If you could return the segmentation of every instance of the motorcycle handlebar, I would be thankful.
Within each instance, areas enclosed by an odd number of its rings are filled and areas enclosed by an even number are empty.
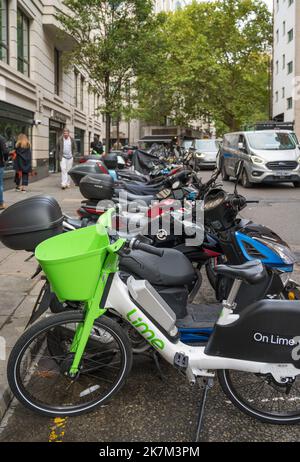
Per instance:
[[[133,250],[141,250],[150,254],[161,257],[164,255],[164,251],[160,249],[156,248],[152,246],[141,242],[137,239],[133,239],[130,243],[130,248]]]

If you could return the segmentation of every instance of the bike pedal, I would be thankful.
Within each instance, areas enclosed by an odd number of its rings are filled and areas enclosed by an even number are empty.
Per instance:
[[[174,367],[179,368],[177,369],[185,370],[188,368],[189,362],[189,357],[185,355],[182,353],[176,353],[174,359]]]

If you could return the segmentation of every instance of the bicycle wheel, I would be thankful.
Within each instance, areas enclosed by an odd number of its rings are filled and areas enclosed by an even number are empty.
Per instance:
[[[130,371],[132,363],[132,349],[127,336],[117,323],[105,317],[96,320],[82,359],[79,372],[75,378],[70,378],[66,373],[72,365],[74,354],[69,351],[78,325],[83,322],[84,318],[83,314],[78,312],[68,312],[52,316],[34,325],[23,334],[14,347],[9,358],[7,371],[9,385],[16,398],[28,408],[40,414],[48,416],[75,416],[91,411],[96,407],[103,404],[117,392],[123,385]]]
[[[272,424],[295,424],[300,422],[300,377],[298,376],[294,381],[283,384],[278,384],[270,374],[265,375],[231,370],[222,370],[218,372],[219,382],[224,392],[234,405],[243,412],[258,420]]]

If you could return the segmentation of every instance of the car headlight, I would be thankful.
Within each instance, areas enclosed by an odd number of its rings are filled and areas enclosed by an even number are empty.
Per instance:
[[[256,240],[261,243],[265,245],[272,250],[281,258],[284,263],[288,265],[292,265],[296,263],[297,259],[295,255],[289,247],[270,240],[269,239],[259,238],[253,238]]]
[[[298,159],[298,163],[300,164],[300,156]]]
[[[205,158],[205,154],[201,153],[197,152],[199,153],[196,153],[196,157],[200,159],[204,159]]]
[[[265,164],[265,160],[257,156],[252,156],[251,159],[252,163],[258,165],[263,165]]]

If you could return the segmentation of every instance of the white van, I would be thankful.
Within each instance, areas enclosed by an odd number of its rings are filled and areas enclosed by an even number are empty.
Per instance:
[[[293,183],[295,187],[300,187],[300,150],[296,134],[288,130],[259,130],[255,131],[249,131],[226,134],[224,137],[218,161],[219,167],[221,169],[223,180],[229,180],[229,177],[234,177],[238,161],[244,160],[244,170],[242,176],[242,185],[247,188],[251,187],[256,183],[265,183],[286,182]]]

